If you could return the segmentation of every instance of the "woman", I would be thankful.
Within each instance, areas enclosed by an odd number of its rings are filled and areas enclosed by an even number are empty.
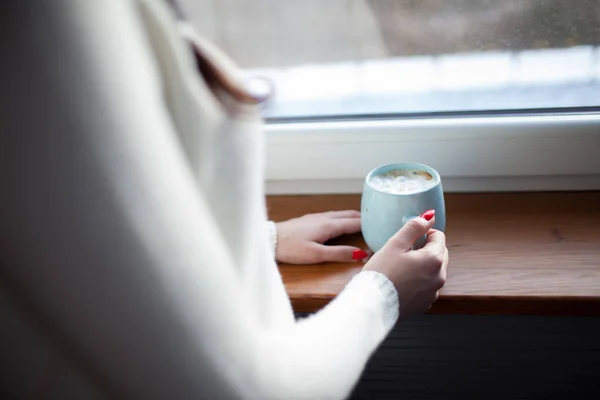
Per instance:
[[[361,258],[357,248],[320,246],[325,238],[359,230],[358,214],[349,211],[309,216],[279,224],[269,239],[263,189],[263,143],[259,113],[236,81],[237,71],[219,51],[191,34],[189,28],[179,29],[168,7],[160,0],[127,0],[92,2],[63,0],[38,4],[34,10],[22,2],[1,7],[10,55],[0,66],[0,79],[5,92],[12,94],[10,106],[3,104],[0,125],[3,133],[2,180],[2,281],[5,288],[3,324],[14,339],[2,359],[25,378],[7,388],[14,393],[141,398],[169,398],[331,399],[348,397],[367,360],[398,319],[427,310],[444,282],[448,257],[443,233],[432,230],[433,211],[413,220],[372,257],[335,300],[314,316],[296,322],[273,257],[296,263]],[[419,251],[409,250],[415,239],[427,233],[427,245]],[[187,41],[193,40],[196,56]]]

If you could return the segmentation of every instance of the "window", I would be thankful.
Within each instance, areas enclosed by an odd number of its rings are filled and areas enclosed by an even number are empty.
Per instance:
[[[266,112],[267,117],[300,117],[529,109],[594,107],[600,104],[600,2],[596,0],[318,0],[225,1],[183,0],[198,29],[227,51],[251,75],[265,75],[275,82],[278,91]]]
[[[507,190],[600,189],[600,164],[596,153],[600,147],[600,0],[263,0],[180,0],[183,8],[198,30],[225,50],[251,76],[266,76],[274,82],[277,92],[265,109],[268,126],[268,177],[273,192],[315,191],[360,191],[362,177],[376,164],[404,160],[422,161],[436,167],[452,190]]]

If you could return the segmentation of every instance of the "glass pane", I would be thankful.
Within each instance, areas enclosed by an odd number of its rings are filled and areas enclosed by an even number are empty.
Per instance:
[[[264,111],[267,117],[297,117],[399,114],[502,110],[524,110],[591,107],[600,106],[600,0],[258,0],[180,0],[182,7],[199,32],[221,47],[252,76],[266,76],[275,83],[276,93]]]

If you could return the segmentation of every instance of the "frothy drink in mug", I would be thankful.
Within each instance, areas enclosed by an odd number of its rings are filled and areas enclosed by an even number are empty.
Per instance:
[[[392,194],[409,194],[423,192],[433,187],[437,184],[437,180],[429,173],[423,170],[409,169],[394,169],[383,174],[373,176],[370,181],[372,187],[382,192]]]
[[[441,179],[439,173],[432,168],[422,164],[408,162],[383,165],[372,170],[365,178],[361,202],[361,225],[363,236],[370,249],[376,252],[381,249],[390,238],[410,220],[417,217],[427,210],[435,209],[435,219],[434,228],[443,231],[446,224],[444,199]],[[426,237],[424,236],[415,241],[412,248],[419,249],[425,245]]]

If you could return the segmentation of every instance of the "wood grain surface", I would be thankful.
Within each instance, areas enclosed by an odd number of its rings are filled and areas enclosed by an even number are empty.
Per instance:
[[[450,256],[448,279],[439,299],[431,309],[431,313],[569,315],[600,315],[600,192],[565,192],[561,193],[514,193],[446,194],[447,227],[446,231]],[[296,312],[311,312],[320,309],[335,297],[362,267],[362,263],[327,263],[318,265],[280,265],[280,271]],[[360,208],[360,195],[309,195],[305,196],[269,196],[267,200],[270,219],[280,221],[314,212]],[[358,234],[336,239],[332,244],[340,243],[351,244],[366,248],[362,236]]]

